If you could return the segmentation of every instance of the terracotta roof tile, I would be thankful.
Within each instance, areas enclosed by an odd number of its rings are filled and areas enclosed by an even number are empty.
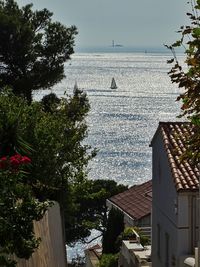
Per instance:
[[[152,199],[152,182],[151,180],[149,181],[139,185],[135,185],[131,187],[127,190],[112,197],[108,200],[117,206],[131,217],[134,219],[139,219],[150,214],[151,213]]]
[[[187,160],[181,161],[180,158],[181,156],[186,149],[185,142],[186,138],[184,133],[192,135],[192,124],[185,122],[160,122],[158,128],[161,132],[164,145],[168,158],[172,174],[177,191],[182,190],[198,190],[199,186],[199,172],[197,167],[192,166]]]

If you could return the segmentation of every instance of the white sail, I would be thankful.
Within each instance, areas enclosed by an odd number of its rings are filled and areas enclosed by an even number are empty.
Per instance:
[[[111,87],[109,88],[114,89],[118,88],[117,87],[116,83],[114,78],[112,78]]]

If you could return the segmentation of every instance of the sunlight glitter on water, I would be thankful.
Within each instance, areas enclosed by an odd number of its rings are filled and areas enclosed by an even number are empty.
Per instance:
[[[65,91],[69,94],[72,94],[75,81],[77,81],[79,88],[87,93],[91,105],[91,109],[87,118],[88,128],[88,138],[84,141],[99,150],[97,155],[89,165],[89,178],[94,179],[113,179],[118,182],[130,185],[151,179],[151,149],[149,146],[151,140],[157,128],[159,121],[177,120],[176,116],[179,112],[179,104],[175,101],[177,96],[180,92],[176,85],[172,84],[167,74],[171,67],[165,62],[172,57],[168,54],[155,54],[121,53],[115,54],[101,53],[97,54],[91,53],[84,53],[80,54],[75,54],[70,62],[66,63],[66,78],[52,90],[62,97]],[[110,90],[111,77],[115,77],[118,88],[115,90]]]

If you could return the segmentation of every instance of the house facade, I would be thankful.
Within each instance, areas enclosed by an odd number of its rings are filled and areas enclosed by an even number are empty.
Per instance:
[[[192,134],[191,129],[191,125],[188,123],[174,122],[161,122],[151,142],[153,159],[152,160],[153,165],[152,168],[152,189],[153,193],[152,198],[152,267],[184,266],[184,262],[186,258],[194,254],[194,249],[197,245],[198,235],[198,214],[197,201],[199,185],[199,173],[197,168],[191,165],[186,161],[181,161],[181,156],[185,150],[185,133]]]

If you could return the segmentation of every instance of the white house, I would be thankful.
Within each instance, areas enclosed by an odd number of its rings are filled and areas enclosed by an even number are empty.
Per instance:
[[[180,158],[185,149],[185,133],[192,134],[191,124],[180,122],[160,122],[157,130],[152,140],[151,144],[153,153],[152,184],[152,189],[153,193],[152,198],[152,267],[185,266],[183,263],[185,259],[191,255],[194,255],[194,249],[197,245],[198,235],[198,214],[197,201],[199,185],[199,173],[197,168],[193,166],[187,161],[181,162]]]
[[[124,216],[124,220],[125,226],[130,227],[136,226],[140,228],[141,228],[142,231],[144,235],[151,237],[151,217],[152,195],[152,181],[150,180],[139,185],[135,185],[126,190],[125,191],[111,197],[111,198],[107,199],[107,205],[109,210],[113,207],[123,212]]]

